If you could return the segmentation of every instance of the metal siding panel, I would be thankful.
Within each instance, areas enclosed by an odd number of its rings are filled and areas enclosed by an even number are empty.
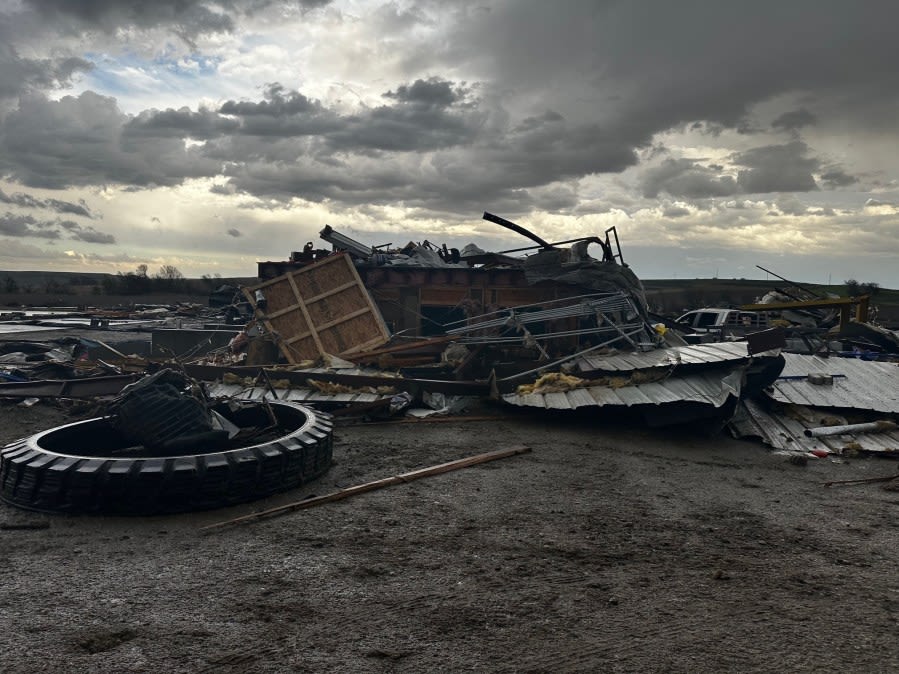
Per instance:
[[[640,388],[643,393],[657,404],[661,404],[678,401],[681,399],[662,382],[652,382],[654,383],[641,384]]]
[[[572,409],[567,396],[566,392],[553,392],[544,394],[543,395],[544,401],[546,409]]]
[[[654,404],[657,402],[647,396],[636,386],[629,386],[616,389],[616,393],[625,405],[629,406],[641,404]]]
[[[815,385],[803,379],[797,380],[779,379],[774,385],[771,397],[781,402],[800,404],[818,407],[842,407],[872,410],[887,413],[899,413],[899,368],[895,364],[842,358],[822,359],[816,356],[805,356],[797,354],[785,354],[786,366],[781,376],[806,376],[810,373],[823,373],[833,375],[844,375],[835,378],[833,385]]]
[[[575,389],[567,393],[570,406],[574,409],[587,406],[595,406],[595,401],[587,389]]]
[[[641,353],[619,354],[611,356],[602,356],[590,355],[578,358],[576,367],[578,371],[585,372],[598,370],[609,371],[623,371],[643,369],[655,367],[666,367],[677,364],[690,365],[743,360],[749,357],[745,341],[744,342],[718,343],[672,347]]]
[[[607,387],[595,386],[588,389],[589,393],[598,406],[615,405],[621,405],[623,402],[616,392],[616,391]]]
[[[743,401],[742,408],[750,422],[739,420],[731,425],[738,437],[757,435],[767,444],[776,449],[801,453],[807,453],[814,449],[825,448],[832,453],[841,454],[844,447],[851,443],[856,443],[866,452],[899,453],[899,432],[848,434],[836,436],[806,437],[803,432],[814,425],[810,422],[801,421],[787,414],[777,414],[767,411],[752,401]]]

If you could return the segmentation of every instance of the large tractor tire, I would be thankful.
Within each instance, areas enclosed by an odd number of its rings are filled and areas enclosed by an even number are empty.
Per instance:
[[[330,467],[332,455],[332,424],[330,416],[295,403],[274,400],[268,405],[284,435],[268,441],[216,452],[214,446],[174,455],[153,455],[153,451],[126,455],[120,450],[127,444],[104,416],[50,429],[10,444],[0,451],[0,499],[23,508],[48,512],[150,515],[216,508],[261,498],[296,487],[322,475]],[[268,410],[260,404],[247,404],[229,412],[232,422],[243,427],[263,427],[271,423]]]

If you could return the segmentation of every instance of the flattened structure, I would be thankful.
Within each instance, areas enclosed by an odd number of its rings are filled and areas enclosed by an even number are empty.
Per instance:
[[[719,370],[673,377],[660,381],[624,386],[616,388],[608,386],[590,386],[559,392],[520,394],[516,392],[502,395],[503,400],[511,405],[552,409],[575,409],[591,406],[597,407],[614,406],[631,407],[641,405],[658,406],[670,403],[687,402],[705,404],[717,409],[723,406],[731,396],[739,397],[742,385],[743,367],[738,367],[725,375]]]
[[[899,454],[899,430],[879,433],[849,433],[841,435],[810,437],[805,436],[805,430],[821,425],[813,419],[823,417],[823,413],[815,414],[815,410],[793,406],[793,413],[778,413],[770,411],[751,399],[742,401],[729,425],[732,433],[736,437],[758,437],[766,444],[775,449],[792,453],[805,454],[822,449],[834,454],[841,454],[848,445],[857,451],[893,455]]]
[[[786,364],[779,378],[767,394],[778,402],[826,408],[848,408],[889,413],[899,413],[899,364],[846,358],[831,358],[785,353]],[[808,378],[808,374],[825,374],[833,377],[833,384],[813,384]]]
[[[609,355],[588,355],[576,359],[573,373],[578,375],[595,372],[620,372],[660,367],[735,362],[749,358],[746,342],[723,342],[697,345],[679,346],[658,349],[651,351]]]

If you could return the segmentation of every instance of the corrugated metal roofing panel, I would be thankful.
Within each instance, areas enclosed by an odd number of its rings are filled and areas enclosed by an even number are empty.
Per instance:
[[[618,395],[618,389],[614,389],[596,386],[597,387],[591,387],[586,389],[595,402],[597,406],[616,405],[624,405],[624,401]]]
[[[643,404],[657,404],[654,399],[646,395],[641,386],[625,386],[616,389],[616,393],[625,406],[629,406]]]
[[[577,372],[608,371],[606,372],[627,371],[657,367],[668,367],[676,365],[727,362],[748,358],[747,342],[723,342],[695,345],[680,346],[658,349],[649,352],[618,354],[606,356],[596,355],[587,355],[575,360],[575,368]]]
[[[571,405],[565,392],[553,392],[544,394],[544,400],[546,408],[551,409],[572,409],[573,406]]]
[[[764,443],[775,449],[804,454],[816,449],[825,449],[834,454],[842,454],[844,448],[850,445],[857,446],[863,452],[894,454],[899,453],[899,430],[882,433],[861,433],[832,436],[808,437],[804,434],[805,430],[820,425],[804,419],[802,415],[795,413],[778,414],[767,410],[752,400],[742,401],[734,418],[730,423],[731,432],[737,437],[760,437]],[[824,412],[820,411],[820,416],[824,416]]]
[[[312,391],[311,389],[291,389],[287,391],[286,399],[291,401],[300,402],[304,401],[310,395]],[[283,396],[283,392],[278,394]]]
[[[501,396],[505,402],[517,406],[559,409],[573,409],[590,405],[600,407],[611,406],[658,405],[675,402],[697,402],[709,404],[717,408],[724,404],[731,395],[739,396],[743,368],[734,368],[725,374],[720,371],[674,376],[662,381],[615,388],[604,386],[585,387],[564,392],[522,394],[512,393]]]
[[[546,407],[543,396],[539,394],[527,394],[520,397],[523,406],[534,407],[539,407],[544,408]]]
[[[640,385],[646,396],[652,399],[658,404],[662,404],[671,402],[675,402],[682,399],[671,387],[659,382],[653,382]]]
[[[572,408],[576,409],[582,407],[595,405],[595,401],[590,393],[588,389],[577,389],[567,392],[567,399]]]
[[[864,409],[887,413],[899,413],[899,366],[891,363],[844,358],[823,358],[798,354],[784,354],[786,365],[779,379],[773,385],[773,390],[767,393],[770,397],[780,402],[805,405],[815,407],[826,407]],[[813,384],[804,377],[814,373],[834,375],[833,384]],[[803,377],[800,379],[791,379],[787,377]]]

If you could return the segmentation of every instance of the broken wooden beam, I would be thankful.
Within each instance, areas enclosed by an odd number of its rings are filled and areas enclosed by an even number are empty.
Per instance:
[[[345,499],[355,495],[448,472],[483,463],[522,454],[531,451],[529,447],[517,446],[508,449],[493,451],[449,462],[358,485],[317,497],[311,498],[209,525],[202,527],[200,531],[207,531],[258,520]]]

